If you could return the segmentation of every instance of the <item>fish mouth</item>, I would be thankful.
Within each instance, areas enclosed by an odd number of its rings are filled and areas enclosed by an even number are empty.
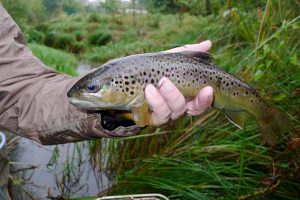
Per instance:
[[[90,101],[88,101],[72,97],[73,98],[69,98],[69,102],[73,105],[84,109],[91,110],[97,110],[101,109],[98,107],[100,106]]]

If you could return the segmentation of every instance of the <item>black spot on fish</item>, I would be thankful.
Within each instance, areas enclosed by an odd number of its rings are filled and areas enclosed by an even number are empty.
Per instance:
[[[118,84],[120,82],[116,81],[115,80],[115,84]]]
[[[130,94],[133,95],[134,95],[134,91],[130,91]]]
[[[128,79],[128,76],[124,76],[125,79]]]
[[[127,81],[125,81],[125,85],[129,85],[129,82]]]
[[[245,94],[248,95],[248,91],[246,91]]]
[[[126,86],[126,92],[130,91],[129,90],[128,86],[127,88]]]
[[[137,82],[134,80],[133,79],[131,83],[134,84]]]
[[[143,74],[145,77],[147,73],[144,71]]]

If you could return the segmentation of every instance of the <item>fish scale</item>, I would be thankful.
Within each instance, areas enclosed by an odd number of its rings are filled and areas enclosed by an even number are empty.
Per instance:
[[[278,143],[283,137],[283,135],[290,127],[288,118],[285,115],[266,103],[257,90],[240,79],[218,67],[211,61],[210,55],[206,53],[196,52],[164,53],[159,53],[139,54],[112,60],[88,74],[78,81],[70,90],[67,94],[71,103],[84,109],[91,110],[105,110],[109,109],[118,110],[127,110],[132,112],[132,119],[137,125],[142,127],[151,124],[151,120],[148,113],[149,109],[145,99],[144,90],[148,84],[152,84],[157,87],[159,80],[163,77],[169,78],[186,98],[191,98],[196,96],[200,90],[206,86],[211,86],[214,91],[214,96],[213,107],[220,110],[236,125],[242,128],[250,116],[254,116],[259,126],[264,139],[271,145]]]

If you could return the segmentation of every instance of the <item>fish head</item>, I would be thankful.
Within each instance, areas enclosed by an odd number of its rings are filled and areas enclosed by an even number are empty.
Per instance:
[[[137,82],[132,78],[129,80],[128,76],[120,75],[115,76],[111,75],[107,76],[99,75],[101,76],[93,76],[92,77],[90,73],[81,79],[68,91],[67,95],[70,103],[78,107],[88,110],[104,110],[109,109],[128,110],[130,107],[130,103],[137,99],[139,87],[137,87],[137,84],[131,85]]]

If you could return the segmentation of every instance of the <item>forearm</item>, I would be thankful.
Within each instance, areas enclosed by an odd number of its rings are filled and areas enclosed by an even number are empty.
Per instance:
[[[66,94],[68,90],[77,79],[72,78],[58,73],[51,69],[46,67],[41,61],[37,59],[25,45],[20,29],[18,27],[0,4],[0,129],[8,131],[34,140],[44,144],[54,144],[70,142],[102,137],[119,136],[125,136],[136,133],[141,130],[134,126],[126,127],[118,127],[111,132],[102,127],[101,114],[89,113],[79,110],[68,103]]]

